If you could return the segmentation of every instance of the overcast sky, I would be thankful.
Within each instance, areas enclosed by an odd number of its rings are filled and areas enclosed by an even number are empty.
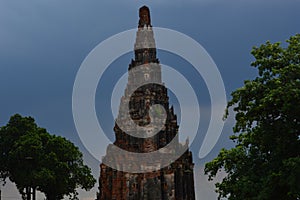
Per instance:
[[[123,31],[137,27],[139,6],[146,5],[150,7],[152,22],[153,26],[172,29],[186,34],[201,44],[210,55],[216,64],[222,76],[227,94],[227,99],[230,99],[230,93],[237,88],[242,86],[244,80],[254,78],[257,73],[250,65],[253,58],[250,53],[252,47],[260,45],[268,40],[272,42],[283,41],[300,32],[300,0],[190,0],[154,0],[150,1],[130,0],[25,0],[0,0],[0,126],[5,125],[12,114],[19,113],[25,116],[34,116],[39,126],[44,127],[51,133],[64,136],[76,144],[85,153],[85,161],[93,170],[95,177],[99,176],[99,161],[90,154],[80,140],[73,121],[72,110],[72,91],[77,71],[83,61],[90,51],[107,38]],[[99,122],[107,133],[108,137],[112,138],[113,118],[111,112],[104,108],[110,100],[113,85],[127,69],[133,54],[129,52],[114,62],[106,72],[102,82],[107,84],[98,85],[96,99],[96,104]],[[201,77],[193,76],[194,72],[186,61],[164,51],[159,51],[158,56],[161,62],[177,69],[189,79],[193,88],[200,88],[197,96],[203,109],[203,116],[208,116],[210,103],[208,91]],[[211,153],[203,159],[198,159],[198,152],[203,139],[208,122],[205,117],[200,124],[200,130],[191,148],[194,154],[194,161],[197,165],[196,178],[205,179],[199,172],[205,162],[212,159],[222,147],[231,147],[228,139],[234,121],[232,115],[226,123],[222,134],[217,144]],[[197,191],[198,199],[215,199],[211,186],[205,186],[205,181],[197,180]],[[11,192],[11,187],[7,186],[3,195],[13,197],[19,196],[16,191]],[[95,193],[85,193],[84,196],[95,198]],[[172,104],[177,104],[176,99],[171,96]]]

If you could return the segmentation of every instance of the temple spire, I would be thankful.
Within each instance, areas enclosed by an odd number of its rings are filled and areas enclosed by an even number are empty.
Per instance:
[[[120,101],[120,105],[118,114],[113,131],[114,130],[116,140],[107,147],[106,155],[102,158],[102,162],[100,166],[99,191],[96,200],[195,200],[192,153],[188,149],[188,142],[185,146],[179,142],[179,128],[173,107],[170,108],[168,92],[162,81],[161,68],[159,61],[156,56],[156,50],[153,29],[151,25],[149,8],[144,6],[139,9],[139,25],[136,34],[136,40],[134,46],[134,57],[129,65],[128,80],[124,93]],[[185,149],[182,155],[177,155],[177,150],[181,152],[181,149]],[[178,158],[171,163],[172,159],[176,154]],[[168,144],[175,145],[174,149],[170,148]]]
[[[150,12],[149,8],[146,6],[144,6],[140,8],[139,11],[139,23],[138,27],[141,28],[145,27],[144,26],[148,27],[149,25],[151,28],[151,23]]]
[[[152,28],[150,16],[150,11],[148,7],[144,6],[139,9],[139,18],[140,16],[138,29],[136,35],[136,40],[134,45],[135,57],[129,69],[133,66],[141,65],[149,63],[159,63],[159,62],[156,56],[156,46],[155,42],[154,35]]]

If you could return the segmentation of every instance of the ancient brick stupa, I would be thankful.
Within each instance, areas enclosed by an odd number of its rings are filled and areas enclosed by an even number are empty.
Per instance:
[[[167,89],[162,82],[161,77],[161,67],[156,56],[156,50],[154,36],[151,24],[149,8],[144,6],[139,9],[139,20],[134,49],[135,59],[131,61],[129,68],[128,83],[121,101],[119,111],[114,129],[116,140],[113,145],[108,145],[106,154],[102,160],[99,182],[99,192],[97,196],[97,200],[194,200],[195,198],[192,154],[188,149],[188,145],[179,143],[177,118],[172,107],[169,106],[169,100]],[[173,161],[168,163],[173,155],[181,151],[183,152]],[[166,148],[171,141],[175,146]],[[118,153],[115,147],[125,151]],[[136,154],[143,155],[140,157],[135,157]],[[150,156],[147,154],[159,152]]]

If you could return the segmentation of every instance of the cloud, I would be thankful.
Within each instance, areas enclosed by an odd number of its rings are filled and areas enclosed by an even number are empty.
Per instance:
[[[194,170],[195,184],[196,199],[201,200],[206,200],[217,199],[218,194],[215,191],[215,183],[221,181],[225,176],[226,175],[224,171],[221,171],[213,181],[208,181],[208,176],[204,174],[204,166],[195,166]]]

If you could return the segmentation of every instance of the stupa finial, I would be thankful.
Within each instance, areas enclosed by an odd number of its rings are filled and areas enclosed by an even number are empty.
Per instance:
[[[150,9],[146,6],[142,6],[139,10],[139,23],[138,27],[141,28],[145,26],[147,27],[149,26],[151,27]]]

